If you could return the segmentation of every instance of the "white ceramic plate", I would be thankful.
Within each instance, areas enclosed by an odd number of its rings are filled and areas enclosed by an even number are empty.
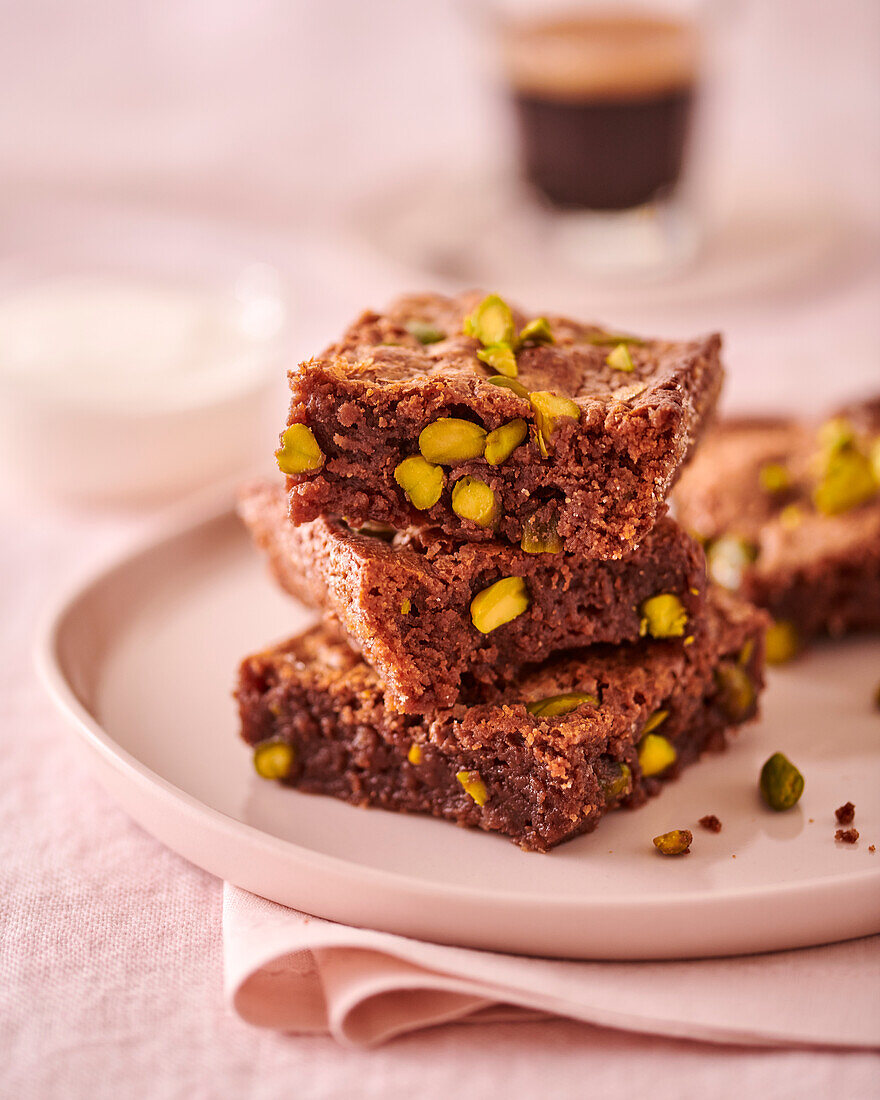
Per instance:
[[[366,810],[270,785],[253,774],[247,749],[238,739],[231,691],[239,658],[307,625],[313,614],[275,590],[234,516],[226,509],[194,518],[103,572],[64,601],[41,636],[39,662],[54,699],[86,743],[100,779],[138,823],[195,864],[268,898],[326,918],[436,941],[525,953],[579,957],[665,958],[771,950],[826,942],[880,931],[880,855],[868,850],[880,837],[880,718],[871,701],[880,673],[880,637],[826,647],[771,676],[761,723],[744,729],[728,753],[706,759],[642,810],[612,814],[597,830],[546,855],[526,854],[500,837],[460,829],[433,819]],[[774,750],[786,751],[806,775],[806,791],[798,807],[780,815],[762,808],[755,791],[760,764]],[[672,827],[691,827],[696,835],[691,855],[667,860],[653,852],[651,837]],[[848,800],[855,802],[860,841],[853,847],[834,842],[834,808]],[[700,830],[695,821],[710,812],[724,822],[719,836]]]

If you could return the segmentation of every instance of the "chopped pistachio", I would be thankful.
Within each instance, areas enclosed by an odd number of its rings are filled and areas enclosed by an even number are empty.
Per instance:
[[[799,801],[804,789],[804,777],[784,754],[776,751],[763,765],[760,776],[759,787],[763,799],[770,808],[778,812],[790,809]]]
[[[477,351],[477,358],[503,376],[515,378],[518,372],[515,354],[510,345],[500,344],[485,347]]]
[[[648,777],[659,774],[672,765],[677,760],[677,751],[668,739],[656,733],[648,733],[643,736],[638,745],[638,758],[641,771],[643,776]]]
[[[783,508],[779,514],[779,521],[783,528],[790,531],[798,527],[803,521],[804,515],[803,510],[797,503],[790,503]]]
[[[608,802],[616,801],[624,797],[632,791],[632,773],[630,768],[626,763],[613,761],[608,758],[603,758],[604,772],[599,780],[601,788]]]
[[[461,517],[472,521],[480,526],[487,527],[496,522],[499,510],[494,492],[486,483],[476,477],[464,476],[454,486],[452,492],[452,510]]]
[[[535,516],[531,516],[524,523],[521,541],[521,548],[524,552],[532,554],[539,553],[558,553],[562,551],[563,545],[561,537],[557,533],[555,516],[551,516],[546,520],[540,520]]]
[[[581,342],[592,345],[597,346],[625,343],[634,346],[642,346],[647,342],[643,339],[632,335],[619,333],[613,333],[602,330],[581,335],[578,339]]]
[[[520,417],[500,426],[488,434],[485,442],[484,455],[489,465],[499,465],[506,461],[514,451],[520,446],[527,436],[528,432],[528,426],[525,420]]]
[[[522,577],[510,576],[499,580],[477,594],[471,602],[470,609],[473,625],[482,633],[486,634],[511,621],[527,610],[531,603],[525,582]]]
[[[609,354],[606,358],[605,363],[616,370],[627,372],[632,372],[635,368],[628,348],[625,343],[619,343]]]
[[[828,457],[823,476],[813,492],[813,501],[818,511],[826,515],[831,515],[850,510],[872,498],[878,492],[878,483],[875,478],[870,459],[864,454],[854,448],[841,448]]]
[[[474,801],[477,805],[482,806],[488,801],[488,793],[485,785],[478,771],[472,770],[461,770],[456,773],[456,778],[465,791]]]
[[[876,481],[880,486],[880,435],[871,443],[870,453],[872,470]]]
[[[515,329],[513,315],[509,306],[497,295],[492,294],[486,297],[464,321],[464,333],[477,339],[485,346],[502,344],[513,345],[515,338]]]
[[[391,542],[396,534],[396,529],[389,525],[378,522],[370,521],[365,522],[356,527],[347,519],[343,516],[343,520],[351,530],[362,536],[380,539],[386,542]]]
[[[653,838],[653,844],[660,854],[667,856],[678,856],[689,853],[693,838],[692,831],[685,829],[675,829]]]
[[[789,471],[783,464],[776,462],[770,462],[761,466],[758,473],[759,483],[764,491],[771,494],[776,494],[787,491],[791,485],[791,477]]]
[[[555,339],[547,319],[543,317],[538,317],[529,322],[519,333],[519,345],[534,344],[555,344]]]
[[[536,700],[526,705],[527,711],[535,717],[554,717],[568,714],[585,704],[598,706],[599,701],[596,695],[580,692],[570,692],[551,696]]]
[[[707,549],[707,569],[712,580],[726,588],[736,590],[741,583],[743,571],[757,558],[757,548],[749,541],[736,535],[726,534],[711,542]]]
[[[406,323],[405,327],[409,333],[419,341],[422,345],[428,345],[439,342],[447,338],[445,333],[429,322],[418,320],[413,320]]]
[[[581,411],[578,405],[573,401],[569,399],[548,391],[538,391],[530,394],[529,399],[535,413],[535,419],[540,448],[543,457],[547,457],[547,446],[556,428],[556,421],[561,418],[568,418],[576,421],[580,419]]]
[[[410,764],[417,766],[422,764],[424,759],[424,754],[421,746],[416,743],[412,743],[407,753],[407,758]]]
[[[737,658],[738,665],[746,668],[751,661],[754,654],[755,646],[755,642],[753,638],[749,638],[743,645]]]
[[[652,732],[665,722],[669,714],[669,710],[658,709],[650,715],[642,731],[642,735]]]
[[[403,615],[409,615],[412,606],[411,601],[408,597],[403,599],[400,606],[400,613]]]
[[[800,649],[800,639],[797,629],[791,622],[784,620],[776,620],[767,630],[765,640],[765,655],[767,663],[771,665],[780,665],[788,662],[796,656]]]
[[[292,745],[280,739],[272,739],[258,743],[254,748],[253,763],[256,771],[262,778],[279,780],[289,777],[293,770],[295,762],[295,751]]]
[[[724,661],[719,664],[714,673],[718,704],[727,718],[733,722],[739,722],[750,716],[754,711],[757,695],[754,683],[743,665],[730,661]]]
[[[528,392],[524,386],[514,378],[509,377],[502,375],[497,375],[488,378],[487,382],[498,387],[507,389],[524,399],[528,400]]]
[[[683,637],[687,621],[687,612],[679,598],[672,593],[661,593],[642,602],[639,611],[641,617],[640,636],[648,635],[655,638]]]
[[[325,461],[324,455],[311,429],[306,425],[297,423],[289,426],[281,435],[281,446],[275,453],[278,466],[282,473],[289,475],[296,475],[320,469]]]
[[[399,463],[394,472],[395,481],[404,490],[414,507],[420,510],[428,510],[440,500],[445,479],[445,475],[440,467],[429,462],[423,456],[412,456]]]
[[[829,455],[852,446],[855,441],[855,432],[850,422],[844,417],[835,417],[827,421],[820,427],[818,435],[820,446]]]
[[[487,433],[481,426],[467,420],[449,417],[439,419],[428,425],[419,435],[419,448],[424,459],[432,463],[449,465],[481,457],[483,453]]]

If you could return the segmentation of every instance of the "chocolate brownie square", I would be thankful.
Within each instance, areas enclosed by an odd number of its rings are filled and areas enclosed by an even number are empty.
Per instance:
[[[684,474],[674,497],[680,522],[706,542],[710,576],[769,610],[781,625],[773,632],[768,650],[780,649],[780,660],[795,648],[799,638],[880,628],[880,402],[879,398],[850,406],[822,424],[779,418],[728,419],[707,436],[689,469]]]
[[[399,529],[414,525],[434,526],[457,540],[536,542],[600,560],[623,556],[638,545],[665,510],[670,489],[715,405],[722,379],[719,336],[680,342],[618,335],[559,316],[531,317],[493,297],[472,293],[451,297],[428,295],[403,297],[382,313],[365,312],[337,343],[290,372],[291,407],[278,458],[288,480],[290,518],[298,525],[324,515],[342,515],[354,526],[377,521]]]
[[[256,484],[241,492],[239,510],[259,547],[266,553],[275,578],[285,590],[337,618],[385,684],[387,707],[416,713],[455,703],[463,685],[512,677],[520,666],[572,647],[638,640],[642,631],[685,637],[701,613],[706,587],[703,548],[668,517],[662,518],[637,549],[623,558],[602,562],[572,554],[531,554],[504,542],[452,543],[447,536],[423,529],[388,535],[352,531],[343,521],[323,518],[295,528],[287,519],[283,485]],[[656,608],[668,608],[663,625],[656,618]]]
[[[692,641],[643,639],[639,644],[588,647],[524,668],[505,685],[483,690],[483,697],[416,717],[388,709],[379,676],[331,625],[323,625],[241,663],[237,692],[243,739],[255,748],[254,760],[258,773],[306,791],[391,810],[421,812],[505,835],[524,849],[544,850],[593,828],[608,810],[639,805],[708,749],[722,749],[729,731],[755,713],[762,683],[763,613],[728,594],[712,590]]]

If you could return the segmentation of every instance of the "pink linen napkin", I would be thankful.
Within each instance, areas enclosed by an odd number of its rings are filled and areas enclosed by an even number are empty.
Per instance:
[[[870,1048],[880,1046],[880,936],[827,946],[758,956],[677,962],[583,962],[512,956],[422,942],[391,934],[336,924],[277,905],[226,883],[224,887],[223,926],[226,994],[235,1013],[253,1025],[285,1031],[328,1033],[346,1046],[376,1046],[396,1035],[449,1021],[475,1022],[540,1015],[563,1016],[601,1026],[710,1042],[783,1046],[815,1045]]]

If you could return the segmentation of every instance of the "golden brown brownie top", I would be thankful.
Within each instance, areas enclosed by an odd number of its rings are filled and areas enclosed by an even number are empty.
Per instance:
[[[516,354],[517,380],[528,391],[550,391],[576,399],[627,401],[637,406],[642,395],[674,387],[707,360],[716,360],[720,338],[716,335],[692,341],[646,340],[552,314],[528,314],[515,307],[511,307],[517,333],[538,316],[547,320],[554,343],[521,347]],[[409,295],[398,298],[381,313],[366,311],[339,340],[326,349],[316,361],[328,369],[332,364],[348,378],[356,376],[366,382],[393,384],[422,377],[445,381],[484,379],[499,373],[477,358],[482,346],[478,339],[464,334],[465,320],[486,296],[478,290],[451,297],[435,294]],[[615,347],[625,343],[633,369],[616,369],[605,362]]]

